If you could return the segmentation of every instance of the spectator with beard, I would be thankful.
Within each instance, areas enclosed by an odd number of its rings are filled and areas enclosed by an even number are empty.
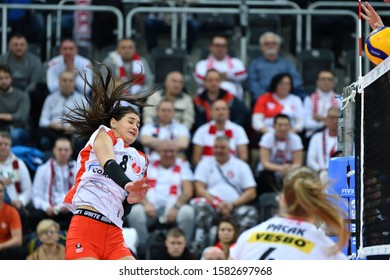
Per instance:
[[[252,98],[252,102],[254,102],[262,95],[268,91],[272,78],[279,73],[286,73],[290,74],[293,80],[294,87],[293,90],[294,93],[299,92],[302,85],[302,78],[293,62],[283,56],[280,52],[281,44],[282,40],[280,36],[272,32],[266,32],[260,36],[259,40],[262,56],[251,61],[248,70],[248,79],[249,89]]]

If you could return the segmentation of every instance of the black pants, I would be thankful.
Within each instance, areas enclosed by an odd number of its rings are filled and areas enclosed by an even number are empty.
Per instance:
[[[38,224],[41,220],[46,219],[52,219],[60,225],[60,229],[63,230],[68,230],[71,219],[73,215],[72,212],[64,213],[58,213],[60,214],[54,216],[50,216],[44,211],[40,209],[31,209],[29,212],[29,225],[33,233],[34,232],[35,232]]]
[[[14,246],[0,251],[0,260],[25,260],[27,256],[27,250],[22,246]]]
[[[264,170],[259,172],[260,173],[256,176],[257,188],[257,192],[258,196],[264,193],[271,192],[280,192],[282,189],[282,182],[279,181],[273,171]]]

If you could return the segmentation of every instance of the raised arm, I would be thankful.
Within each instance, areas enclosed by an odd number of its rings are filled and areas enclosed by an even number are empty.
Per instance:
[[[364,2],[366,3],[361,6],[363,11],[360,14],[364,20],[366,20],[370,25],[373,30],[384,26],[383,22],[382,22],[381,18],[377,13],[373,7],[367,2]],[[383,2],[390,3],[390,0],[386,0]]]

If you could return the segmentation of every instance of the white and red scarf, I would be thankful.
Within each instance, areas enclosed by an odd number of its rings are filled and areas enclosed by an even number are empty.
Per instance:
[[[325,104],[321,104],[320,106],[321,101],[321,95],[319,91],[317,90],[312,94],[311,99],[312,97],[312,110],[314,115],[320,114],[321,115],[326,115],[327,112],[325,111],[331,107],[337,107],[339,106],[336,99],[336,95],[333,91],[328,94],[332,95],[330,97],[330,105],[329,107],[324,107],[327,105]],[[321,109],[321,108],[319,107],[326,108],[322,110]]]
[[[19,168],[19,164],[18,159],[15,158],[12,163],[13,170],[14,176],[14,183],[16,191],[19,195],[22,191],[21,188],[20,177]]]
[[[51,174],[49,188],[49,202],[51,206],[55,206],[54,199],[54,189],[63,188],[67,187],[68,191],[72,188],[74,181],[74,175],[72,170],[73,166],[73,165],[70,161],[68,164],[69,173],[68,173],[66,186],[57,185],[60,184],[60,183],[58,179],[58,175],[56,178],[56,168],[54,164],[55,159],[51,159],[50,162],[50,168]],[[61,178],[64,179],[66,178]]]
[[[203,155],[208,156],[212,156],[213,154],[213,146],[211,145],[205,145],[203,148]],[[210,125],[208,133],[209,135],[216,136],[217,132],[217,129],[215,124],[211,124],[213,125]],[[233,137],[233,133],[232,129],[224,129],[222,134],[226,136],[227,138],[232,139]],[[230,150],[231,154],[234,155],[235,155],[235,151],[231,149]],[[212,144],[211,142],[210,144]]]
[[[215,58],[211,55],[209,55],[207,59],[207,69],[214,69],[215,67]],[[229,70],[233,69],[234,66],[231,57],[228,55],[227,54],[224,58],[224,60],[225,60]]]
[[[135,79],[134,82],[135,85],[131,88],[131,93],[137,93],[133,91],[135,91],[139,90],[145,83],[144,65],[143,64],[140,55],[137,53],[134,54],[132,58],[131,67],[131,73],[127,73],[124,63],[121,57],[117,51],[112,51],[109,55],[114,61],[118,68],[117,71],[118,74],[120,79],[125,80],[131,79]]]

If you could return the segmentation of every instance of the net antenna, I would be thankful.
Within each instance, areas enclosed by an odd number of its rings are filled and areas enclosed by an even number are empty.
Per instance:
[[[358,258],[364,259],[365,258],[363,246],[363,212],[362,210],[364,206],[364,162],[364,133],[363,129],[364,121],[364,95],[362,73],[362,44],[363,46],[362,37],[362,18],[361,14],[362,4],[360,0],[358,2],[358,18],[359,54],[358,85],[357,85],[359,93],[361,94],[361,105],[360,109],[361,113],[360,128],[360,137],[361,141],[360,150],[360,194],[360,203],[359,219],[360,221],[359,240],[358,249],[357,247]]]
[[[359,46],[358,47],[359,51],[358,66],[358,77],[361,78],[362,76],[362,48],[363,44],[362,35],[362,18],[361,14],[362,8],[361,0],[358,0],[358,37],[359,35],[358,42]]]
[[[363,89],[362,68],[362,49],[363,45],[362,34],[362,15],[361,17],[362,5],[361,0],[358,0],[358,59],[358,81],[353,83],[350,87],[354,88],[353,92],[347,96],[343,96],[342,102],[343,104],[341,111],[343,111],[347,106],[350,102],[355,103],[355,97],[357,92],[362,93],[363,93]]]

